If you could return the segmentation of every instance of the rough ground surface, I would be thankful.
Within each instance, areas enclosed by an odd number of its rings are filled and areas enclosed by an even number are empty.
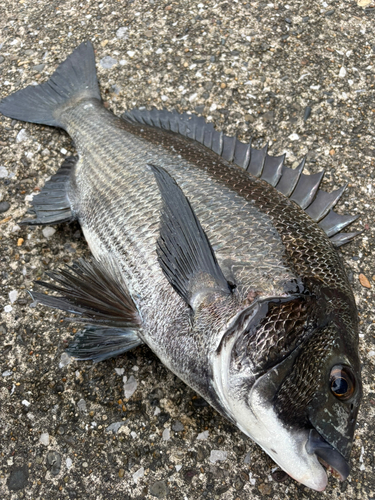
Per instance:
[[[62,323],[62,315],[32,304],[27,292],[45,271],[90,254],[77,224],[63,225],[48,229],[20,227],[31,194],[36,193],[74,147],[66,133],[46,127],[21,123],[0,116],[0,302],[0,497],[6,499],[138,499],[143,498],[196,499],[369,499],[375,496],[374,415],[375,403],[374,252],[375,130],[374,126],[375,8],[360,8],[355,1],[255,1],[172,1],[120,0],[95,1],[3,0],[0,21],[0,96],[4,96],[33,82],[43,82],[79,43],[89,38],[95,44],[102,94],[115,114],[136,106],[154,106],[201,113],[220,128],[261,145],[269,140],[273,154],[287,153],[289,166],[307,153],[309,173],[326,168],[325,187],[330,190],[349,182],[341,207],[345,212],[362,214],[355,226],[365,232],[341,251],[353,284],[361,319],[360,348],[363,362],[364,398],[352,455],[353,470],[349,480],[341,484],[331,476],[326,493],[313,492],[289,479],[279,484],[272,479],[274,464],[263,452],[217,414],[166,369],[147,348],[139,348],[125,356],[98,364],[73,362],[67,365],[63,350],[74,327]]]

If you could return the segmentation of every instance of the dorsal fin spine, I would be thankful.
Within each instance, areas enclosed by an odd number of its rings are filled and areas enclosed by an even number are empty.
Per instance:
[[[235,138],[224,136],[223,132],[216,131],[211,123],[206,123],[203,117],[185,113],[181,115],[174,111],[158,110],[154,107],[151,112],[144,110],[136,110],[127,112],[123,115],[124,119],[132,122],[145,123],[145,117],[155,114],[163,117],[163,122],[167,120],[171,131],[192,139],[202,144],[227,160],[234,163],[256,177],[261,178],[274,187],[282,194],[301,206],[312,219],[318,223],[330,238],[358,217],[332,215],[332,209],[342,194],[341,190],[337,196],[330,196],[318,188],[324,173],[314,174],[310,176],[302,174],[306,159],[302,159],[299,165],[293,170],[284,165],[285,154],[280,156],[280,162],[272,160],[267,164],[267,159],[272,158],[268,153],[268,143],[260,150],[251,147],[251,142],[247,145],[239,141]],[[333,239],[332,243],[338,246],[350,240],[354,237],[351,232],[349,238],[343,237]],[[168,129],[155,121],[151,120],[155,127]],[[337,217],[343,217],[340,221]]]

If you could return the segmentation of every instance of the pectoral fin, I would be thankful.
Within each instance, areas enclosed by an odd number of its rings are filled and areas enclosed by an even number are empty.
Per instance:
[[[172,286],[193,310],[201,303],[204,298],[213,293],[227,295],[231,295],[231,289],[220,268],[213,250],[207,237],[187,198],[174,180],[163,168],[149,165],[155,176],[163,201],[160,232],[157,250],[160,264],[165,275]]]
[[[78,359],[99,361],[118,355],[143,343],[138,335],[141,325],[141,321],[136,307],[125,285],[121,279],[121,274],[114,260],[109,257],[101,261],[95,261],[90,264],[81,259],[72,267],[58,271],[48,272],[48,276],[61,286],[46,282],[36,282],[36,284],[59,294],[55,295],[31,291],[30,293],[33,299],[47,306],[65,311],[76,315],[76,317],[67,319],[74,321],[82,322],[90,325],[76,335],[67,352]]]

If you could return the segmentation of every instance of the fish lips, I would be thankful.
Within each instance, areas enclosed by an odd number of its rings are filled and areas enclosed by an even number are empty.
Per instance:
[[[350,472],[350,466],[346,459],[332,446],[314,429],[312,429],[309,434],[309,438],[306,444],[306,451],[310,454],[315,454],[323,465],[328,469],[332,469],[335,476],[337,475],[340,481],[345,481]]]

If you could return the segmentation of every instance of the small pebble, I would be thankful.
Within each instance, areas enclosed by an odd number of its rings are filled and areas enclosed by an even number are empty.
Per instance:
[[[39,72],[40,72],[44,69],[45,65],[46,64],[38,64],[40,65],[36,65],[32,67],[32,70]]]
[[[118,422],[115,422],[111,424],[106,428],[106,432],[113,432],[114,434],[117,433],[120,428],[124,425],[124,422],[122,421]]]
[[[202,432],[197,435],[197,440],[203,440],[208,439],[209,435],[209,431],[207,430]]]
[[[106,69],[110,69],[116,65],[118,61],[110,56],[104,56],[99,62],[102,68]]]
[[[310,106],[306,106],[304,113],[303,120],[305,121],[310,117],[312,109]]]
[[[184,428],[183,424],[179,421],[175,421],[172,425],[172,430],[176,432],[180,432],[184,430]]]
[[[170,430],[169,428],[165,428],[162,434],[162,438],[165,442],[166,441],[170,439]]]
[[[16,138],[16,142],[19,143],[24,141],[28,139],[28,135],[26,129],[21,129],[19,133],[17,134]]]
[[[227,458],[227,452],[222,450],[211,450],[210,458],[210,462],[212,463],[216,463],[218,461],[225,461]]]
[[[149,491],[150,495],[151,495],[157,498],[164,498],[168,495],[168,490],[167,485],[165,481],[157,481],[150,487]]]
[[[272,491],[272,488],[270,484],[261,483],[258,487],[259,490],[262,495],[270,495]]]
[[[287,473],[284,471],[280,469],[276,469],[278,470],[273,471],[271,475],[275,482],[284,482],[289,477]]]
[[[127,31],[128,33],[128,27],[120,27],[116,32],[116,37],[120,39],[124,39],[128,38]]]
[[[7,169],[3,166],[0,166],[0,178],[4,178],[8,177],[9,173]]]
[[[52,450],[47,453],[46,462],[47,466],[50,470],[53,475],[58,475],[61,469],[61,455],[57,452]]]
[[[10,207],[10,204],[8,202],[4,201],[5,202],[0,202],[0,213],[4,213],[8,211]]]
[[[144,475],[144,468],[142,467],[136,471],[133,475],[133,480],[136,484],[140,478],[141,479]]]
[[[362,286],[366,288],[371,288],[371,284],[367,277],[363,274],[361,273],[359,276],[359,280]]]
[[[123,478],[125,473],[125,470],[121,468],[121,470],[120,468],[118,474],[120,478]]]
[[[127,376],[123,377],[124,385],[124,392],[125,398],[129,399],[134,393],[136,391],[137,387],[137,382],[133,375],[131,375],[127,381]]]
[[[8,295],[9,297],[9,299],[12,305],[17,299],[18,297],[18,292],[15,290],[11,290],[13,291],[10,291]]]
[[[67,469],[70,469],[71,468],[73,463],[71,459],[71,458],[68,457],[66,460],[66,465]]]
[[[288,138],[292,141],[296,141],[299,140],[299,135],[296,133],[291,134]]]
[[[82,412],[86,412],[87,410],[87,408],[86,403],[84,399],[80,399],[77,404],[78,409]]]
[[[43,228],[42,232],[45,238],[48,239],[52,237],[55,233],[57,231],[53,228],[49,226],[45,226],[47,227]]]
[[[63,368],[71,363],[72,359],[65,351],[64,353],[62,353],[59,364],[59,368]]]
[[[41,444],[45,445],[43,446],[48,446],[50,441],[48,433],[42,433],[39,440]]]
[[[8,479],[7,484],[9,490],[14,491],[22,490],[27,486],[29,474],[27,465],[23,465],[25,466],[15,468],[11,473]]]

